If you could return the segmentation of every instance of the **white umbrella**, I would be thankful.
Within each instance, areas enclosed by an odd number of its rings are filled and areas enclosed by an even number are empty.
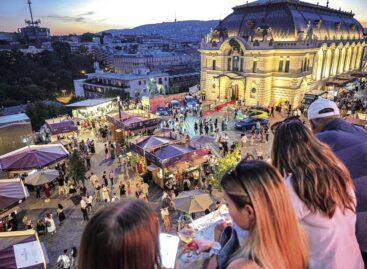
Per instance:
[[[25,178],[25,184],[27,184],[35,186],[42,185],[50,182],[57,178],[59,175],[59,171],[58,171],[54,169],[49,169],[51,170],[41,170],[34,173],[30,175]]]
[[[194,190],[190,191],[185,191],[181,193],[174,199],[175,207],[178,210],[191,214],[191,213],[202,212],[209,208],[210,206],[213,202],[209,194],[201,192],[202,191],[197,190]]]

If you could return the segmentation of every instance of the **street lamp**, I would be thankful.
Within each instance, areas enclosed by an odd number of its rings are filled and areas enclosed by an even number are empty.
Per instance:
[[[121,109],[120,100],[120,96],[117,96],[118,110],[119,116],[120,122],[121,120]]]

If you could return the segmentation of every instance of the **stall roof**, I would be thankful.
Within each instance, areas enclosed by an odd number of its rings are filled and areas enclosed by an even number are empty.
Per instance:
[[[23,231],[5,232],[0,232],[0,262],[1,268],[18,268],[37,269],[46,268],[46,264],[48,259],[45,248],[41,244],[35,231],[36,230],[27,230]],[[25,259],[20,256],[28,253],[28,259]]]
[[[148,137],[144,140],[138,143],[137,144],[141,147],[145,149],[146,148],[152,147],[156,147],[160,145],[169,143],[177,141],[172,139],[156,136],[151,136],[149,137]]]
[[[5,171],[14,170],[24,170],[44,167],[64,158],[68,157],[68,151],[60,144],[51,144],[47,145],[33,145],[27,146],[22,148],[0,156],[0,169]]]
[[[22,122],[26,121],[29,122],[30,120],[28,116],[24,113],[18,113],[20,114],[16,114],[5,116],[1,116],[0,119],[0,126],[3,125],[4,125],[17,122]]]
[[[16,206],[19,202],[29,196],[28,192],[24,186],[22,180],[18,178],[14,179],[1,179],[0,182],[0,212],[2,212],[11,208],[12,207]]]
[[[74,103],[66,105],[68,106],[66,107],[75,107],[73,108],[82,107],[91,107],[115,100],[117,98],[98,98],[94,99],[89,99]]]
[[[79,130],[78,129],[73,120],[69,119],[65,119],[57,121],[56,122],[51,119],[52,120],[46,120],[46,123],[49,128],[52,135],[56,135],[62,133],[67,133],[75,131]]]

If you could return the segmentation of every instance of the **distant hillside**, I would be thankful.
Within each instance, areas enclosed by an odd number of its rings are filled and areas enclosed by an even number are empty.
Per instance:
[[[114,29],[103,31],[116,35],[122,34],[125,35],[149,35],[156,34],[164,36],[170,38],[178,40],[189,41],[200,41],[203,36],[209,32],[211,28],[213,28],[217,26],[219,22],[218,20],[203,21],[195,20],[191,20],[189,21],[166,22],[155,24],[149,24],[140,26],[130,29]]]

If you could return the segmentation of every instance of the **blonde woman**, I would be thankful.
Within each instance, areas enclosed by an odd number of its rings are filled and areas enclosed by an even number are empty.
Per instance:
[[[276,125],[272,150],[272,157],[273,165],[277,167],[279,171],[283,171],[283,175],[286,179],[286,184],[297,216],[308,235],[309,253],[309,269],[360,269],[364,268],[363,262],[355,234],[356,215],[355,210],[355,198],[354,187],[348,170],[334,154],[328,146],[317,140],[311,131],[302,122],[295,118],[290,118]]]
[[[239,242],[241,246],[238,249],[228,253],[227,245],[223,245],[216,258],[212,258],[209,264],[209,268],[245,269],[259,268],[270,269],[303,269],[307,268],[307,245],[306,238],[304,233],[298,224],[286,187],[281,176],[273,166],[262,161],[255,160],[247,161],[243,160],[235,168],[230,170],[223,176],[221,183],[224,193],[224,198],[227,204],[230,216],[235,224],[240,228],[248,231],[249,235],[243,242]],[[194,240],[200,251],[204,251],[214,246],[212,242],[200,240]],[[231,237],[237,237],[234,231]],[[223,255],[229,256],[224,258]],[[222,260],[226,260],[225,264]]]

